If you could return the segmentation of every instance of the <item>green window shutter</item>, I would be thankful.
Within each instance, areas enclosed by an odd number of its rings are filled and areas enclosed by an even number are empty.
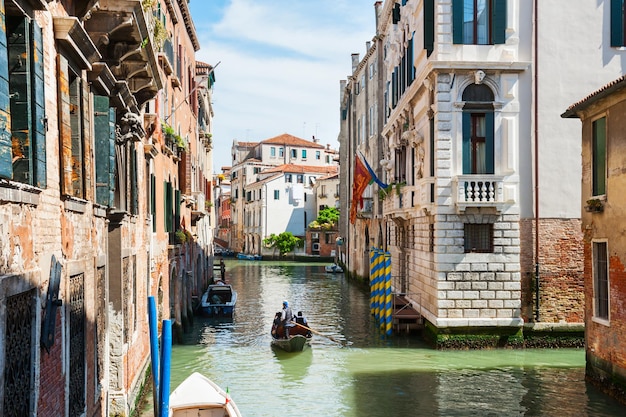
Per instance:
[[[506,35],[506,17],[507,19],[506,6],[507,0],[493,0],[492,15],[492,28],[493,44],[504,44]]]
[[[467,112],[463,112],[462,115],[462,157],[463,174],[472,174],[471,147],[471,113]]]
[[[44,75],[43,41],[42,30],[34,19],[31,26],[33,45],[32,93],[33,119],[32,127],[33,149],[33,155],[34,159],[33,164],[33,185],[42,188],[47,187],[46,154],[46,128]]]
[[[464,13],[464,0],[453,0],[452,5],[452,12],[453,34],[453,44],[463,44],[463,35]]]
[[[58,71],[57,76],[58,100],[57,98],[58,106],[59,142],[61,158],[61,193],[67,195],[73,195],[72,180],[72,136],[70,116],[69,74],[68,62],[66,58],[61,55],[57,55],[57,67]]]
[[[592,196],[604,195],[606,192],[606,157],[607,153],[606,148],[606,118],[602,117],[592,123],[592,176]]]
[[[131,170],[130,174],[131,200],[131,214],[136,215],[138,214],[138,198],[137,175],[137,153],[135,147],[131,145],[131,150],[130,155],[131,159],[130,161],[131,165],[130,170]]]
[[[486,136],[486,174],[494,174],[494,112],[488,112],[485,114]]]
[[[90,86],[88,82],[81,82],[80,101],[80,107],[82,111],[81,115],[82,117],[81,123],[82,127],[79,137],[83,151],[81,155],[84,179],[83,186],[84,187],[83,196],[86,200],[93,201],[94,197],[92,172],[93,168],[93,160],[90,156],[92,155],[92,137],[91,115],[92,111],[90,108]]]
[[[109,97],[94,95],[94,121],[95,143],[95,172],[96,192],[95,201],[99,204],[107,206],[111,204],[109,188],[110,139],[109,124]]]
[[[11,130],[10,105],[8,75],[8,59],[5,28],[6,28],[4,10],[4,6],[0,10],[0,178],[12,179],[12,147]]]
[[[164,181],[165,200],[164,203],[164,220],[166,232],[172,232],[172,219],[173,213],[172,192],[172,188],[170,182]]]
[[[611,25],[610,29],[611,33],[611,39],[610,39],[612,47],[619,47],[624,46],[624,42],[623,11],[623,6],[624,0],[611,0],[610,7],[610,21]]]
[[[32,125],[31,98],[30,94],[31,90],[30,31],[28,22],[25,18],[11,17],[9,23],[10,33],[7,33],[8,51],[9,84],[10,102],[13,161],[13,179],[19,182],[30,184],[32,180],[32,143],[30,135]]]
[[[181,221],[180,217],[181,195],[181,191],[177,189],[175,191],[174,197],[175,195],[174,204],[174,231],[180,228]]]

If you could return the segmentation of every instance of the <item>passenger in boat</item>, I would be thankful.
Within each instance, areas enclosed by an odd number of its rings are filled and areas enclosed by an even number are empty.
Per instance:
[[[280,326],[282,321],[281,319],[282,315],[282,311],[278,311],[275,315],[272,326],[271,333],[274,338],[279,338],[278,329]]]
[[[302,311],[299,311],[295,319],[296,323],[297,323],[303,326],[307,326],[306,328],[307,332],[305,336],[307,337],[311,337],[311,331],[308,327],[308,323],[306,319],[303,315]]]
[[[213,294],[211,297],[211,304],[222,304],[222,301],[219,295],[217,294]]]
[[[289,305],[288,301],[284,300],[283,303],[283,307],[281,317],[281,321],[284,327],[285,331],[285,338],[289,338],[289,328],[296,326],[293,322],[294,316],[292,311]]]

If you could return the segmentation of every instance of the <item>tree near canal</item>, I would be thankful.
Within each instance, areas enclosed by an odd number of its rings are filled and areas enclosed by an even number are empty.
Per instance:
[[[263,240],[264,245],[269,248],[273,248],[279,250],[281,256],[283,256],[290,252],[294,250],[295,247],[301,244],[301,239],[296,237],[290,232],[283,232],[277,235],[273,233],[268,237]]]
[[[339,219],[340,215],[340,211],[335,207],[325,207],[319,211],[317,219],[310,223],[308,227],[315,228],[322,228],[329,229],[335,226]]]

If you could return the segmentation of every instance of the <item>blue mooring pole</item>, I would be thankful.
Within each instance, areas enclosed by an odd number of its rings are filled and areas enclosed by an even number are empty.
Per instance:
[[[154,416],[159,416],[159,399],[160,401],[159,392],[159,347],[158,336],[156,303],[153,296],[148,296],[148,303],[149,328],[150,334],[150,346],[153,387],[153,410]]]
[[[159,393],[160,399],[159,404],[160,417],[168,417],[169,413],[170,378],[171,357],[172,345],[172,325],[170,320],[163,320],[162,329],[161,361],[160,371],[161,369]]]

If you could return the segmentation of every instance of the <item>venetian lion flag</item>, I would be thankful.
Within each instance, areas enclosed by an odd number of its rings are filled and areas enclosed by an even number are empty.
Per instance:
[[[350,223],[354,224],[356,219],[357,211],[357,204],[361,209],[363,206],[363,202],[362,195],[365,189],[373,180],[369,170],[366,167],[360,157],[356,154],[355,161],[352,200],[350,210]]]

